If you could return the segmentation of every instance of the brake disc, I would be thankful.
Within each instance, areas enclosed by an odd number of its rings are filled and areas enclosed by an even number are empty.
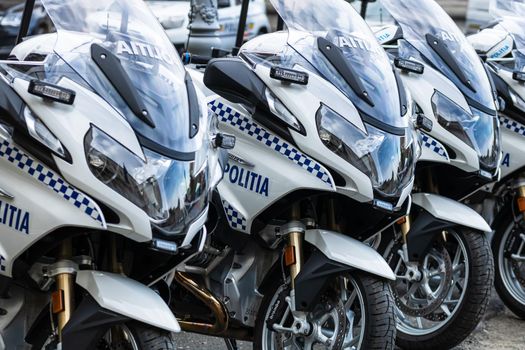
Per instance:
[[[313,328],[310,334],[306,336],[301,335],[295,336],[289,333],[285,334],[282,333],[277,335],[277,340],[276,349],[281,350],[288,350],[289,348],[284,345],[292,341],[297,349],[305,348],[307,344],[313,344],[316,340],[316,332],[319,332],[323,325],[323,320],[332,319],[334,323],[337,322],[336,333],[330,336],[330,344],[324,344],[326,350],[342,350],[345,338],[347,327],[347,319],[344,304],[340,298],[336,300],[323,296],[313,312],[309,313],[307,317],[309,322]]]
[[[406,315],[414,317],[424,317],[430,319],[435,318],[435,315],[430,315],[440,307],[446,298],[450,289],[446,287],[451,285],[453,275],[451,258],[447,250],[443,247],[441,247],[440,256],[442,258],[444,267],[444,276],[440,284],[440,292],[435,299],[429,301],[428,304],[423,307],[411,306],[409,305],[410,299],[409,295],[406,303],[398,293],[394,285],[393,287],[393,293],[395,302],[398,309]],[[413,286],[409,282],[408,291]],[[397,280],[393,282],[395,284],[401,282]],[[437,251],[437,247],[433,249]],[[420,281],[413,283],[421,283]],[[416,292],[420,290],[420,286]]]

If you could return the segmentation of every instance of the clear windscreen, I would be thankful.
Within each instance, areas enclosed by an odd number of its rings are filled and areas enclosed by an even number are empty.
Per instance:
[[[127,119],[138,135],[170,151],[188,153],[197,151],[202,146],[202,133],[190,139],[190,109],[187,89],[185,81],[185,71],[176,51],[158,22],[142,0],[99,0],[95,1],[75,0],[41,0],[57,31],[57,39],[54,50],[78,75],[80,79],[105,100]],[[96,64],[92,56],[92,47],[96,43],[116,56],[146,109],[148,117],[153,121],[154,126],[148,125],[141,116],[134,113],[129,105],[108,79],[106,74]]]
[[[520,65],[522,64],[523,56],[525,56],[525,15],[521,17],[510,16],[501,18],[503,19],[497,24],[511,35],[514,41],[515,49],[520,55],[514,55],[517,60],[516,64]],[[521,70],[520,68],[516,70]]]
[[[508,16],[515,17],[521,17],[525,16],[525,0],[490,0],[490,14],[495,18],[500,18]]]
[[[390,126],[399,127],[407,127],[409,118],[401,116],[401,105],[396,78],[387,55],[376,40],[369,27],[350,4],[342,0],[331,1],[309,0],[270,0],[286,24],[289,32],[288,44],[326,79],[331,82],[350,99],[359,110],[366,115]],[[356,79],[360,84],[360,89],[351,86],[348,81],[321,51],[319,38],[337,46],[354,73]]]
[[[437,69],[455,83],[469,99],[473,100],[491,110],[496,111],[495,102],[487,72],[477,54],[467,40],[465,36],[452,19],[434,0],[381,0],[382,4],[402,29],[404,38],[412,46]],[[432,45],[438,45],[446,52],[439,53]],[[433,37],[438,40],[428,40]]]

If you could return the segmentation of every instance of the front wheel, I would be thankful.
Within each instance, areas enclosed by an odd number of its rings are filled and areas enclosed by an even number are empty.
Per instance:
[[[397,338],[397,345],[405,349],[449,349],[457,345],[470,335],[482,318],[489,300],[493,277],[493,261],[489,242],[484,234],[465,229],[456,228],[450,230],[437,238],[427,255],[417,263],[405,263],[400,257],[403,252],[394,247],[391,251],[389,258],[397,278],[392,287],[396,304]]]
[[[337,350],[344,349],[394,349],[395,333],[395,325],[393,313],[393,301],[388,283],[370,275],[359,273],[353,273],[348,275],[334,278],[322,295],[319,302],[312,311],[303,316],[298,313],[294,316],[290,310],[289,285],[277,279],[269,289],[263,299],[255,325],[254,350],[321,349]],[[296,334],[292,331],[302,316],[309,330],[306,334]]]
[[[515,220],[512,210],[506,210],[503,218],[495,229],[495,234],[493,238],[492,245],[495,262],[495,287],[498,294],[506,306],[515,314],[520,318],[525,319],[525,223],[522,215],[519,213]]]
[[[95,350],[175,350],[176,346],[171,333],[137,322],[131,322],[112,327],[109,331],[104,334],[102,338],[98,340]],[[57,349],[56,336],[50,336],[50,330],[42,329],[36,340],[32,345],[31,350],[40,350]]]

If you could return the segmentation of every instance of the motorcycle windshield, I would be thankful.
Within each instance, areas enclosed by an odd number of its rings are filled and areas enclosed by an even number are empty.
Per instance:
[[[342,0],[332,1],[310,0],[271,0],[273,5],[286,24],[289,32],[288,44],[323,76],[347,96],[364,116],[371,118],[388,127],[405,128],[408,124],[407,111],[401,105],[397,80],[387,55],[376,40],[369,27],[350,4]],[[334,51],[329,52],[333,46]]]
[[[498,18],[509,16],[514,17],[521,17],[525,16],[525,0],[490,0],[490,13],[493,17]]]
[[[508,32],[512,37],[514,41],[515,46],[515,50],[520,54],[515,56],[517,62],[518,68],[523,62],[523,57],[525,54],[525,17],[520,17],[508,16],[501,19],[498,25]]]
[[[184,68],[174,47],[169,40],[161,26],[142,0],[138,0],[40,0],[57,30],[57,40],[54,50],[77,74],[82,81],[77,82],[88,86],[104,99],[128,121],[142,141],[155,150],[169,155],[178,154],[192,154],[202,146],[202,133],[192,132],[199,129],[199,124],[190,114],[191,110],[200,106],[191,106]],[[104,59],[108,62],[104,69]],[[206,129],[201,124],[200,129]]]
[[[495,101],[490,81],[484,66],[475,51],[469,43],[464,35],[451,18],[434,0],[381,0],[383,5],[402,29],[404,39],[408,41],[416,50],[438,70],[453,82],[462,91],[469,101],[479,104],[492,111],[496,111]]]

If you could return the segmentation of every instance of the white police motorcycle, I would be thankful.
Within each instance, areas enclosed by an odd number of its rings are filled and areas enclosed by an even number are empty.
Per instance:
[[[487,71],[462,33],[446,12],[434,0],[380,0],[383,6],[395,20],[395,24],[376,28],[376,36],[392,56],[395,64],[413,98],[418,122],[424,125],[422,132],[423,151],[417,165],[413,199],[414,206],[410,216],[400,222],[394,244],[384,249],[397,277],[394,289],[398,333],[397,344],[403,348],[440,349],[451,348],[466,338],[481,320],[489,299],[493,276],[493,262],[488,237],[484,234],[492,229],[479,214],[459,202],[487,184],[497,180],[499,175],[499,164],[501,157],[495,93]],[[434,218],[427,216],[430,211],[418,208],[423,202],[435,210]]]
[[[202,95],[194,86],[162,28],[141,0],[64,1],[60,0],[40,0],[56,29],[56,33],[34,37],[16,45],[8,61],[0,61],[0,243],[0,348],[69,349],[175,349],[171,332],[180,332],[180,326],[168,306],[169,290],[165,277],[182,257],[201,248],[206,234],[203,226],[207,216],[210,191],[223,176],[210,132],[207,108]],[[20,36],[29,23],[34,0],[27,0]]]
[[[493,197],[484,202],[483,211],[492,222],[492,226],[495,231],[492,243],[493,253],[495,261],[495,287],[502,300],[518,317],[525,318],[525,222],[524,218],[525,208],[525,130],[525,2],[516,0],[492,1],[490,13],[497,20],[477,34],[470,36],[469,40],[483,59],[487,62],[501,101],[500,112],[503,158],[501,165],[502,173],[501,181],[492,188]]]
[[[241,48],[239,57],[211,60],[204,73],[193,71],[194,81],[202,81],[202,88],[208,88],[210,110],[219,117],[219,129],[236,136],[236,146],[231,152],[224,179],[214,199],[218,221],[204,249],[206,254],[196,255],[183,266],[177,280],[203,281],[208,288],[189,291],[217,312],[211,320],[203,309],[200,318],[207,316],[207,324],[197,324],[197,315],[181,324],[182,329],[225,337],[254,339],[254,349],[350,349],[393,348],[395,336],[393,304],[388,283],[395,277],[384,259],[372,248],[359,241],[367,239],[407,214],[416,158],[420,149],[412,123],[412,109],[401,81],[365,22],[349,4],[342,0],[271,0],[289,30],[261,36],[250,41]]]

